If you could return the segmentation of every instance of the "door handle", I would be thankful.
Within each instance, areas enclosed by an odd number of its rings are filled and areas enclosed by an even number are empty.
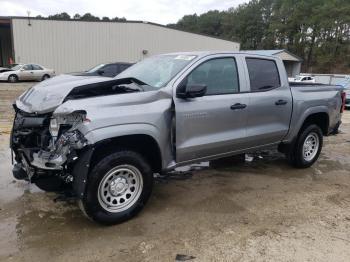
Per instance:
[[[247,105],[245,104],[237,103],[233,105],[232,104],[230,108],[232,109],[230,110],[243,109],[247,107]]]
[[[285,100],[279,99],[281,100],[276,101],[275,104],[276,105],[286,105],[288,102]]]

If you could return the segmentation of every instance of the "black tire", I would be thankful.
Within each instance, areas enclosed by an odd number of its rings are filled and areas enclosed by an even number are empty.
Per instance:
[[[322,149],[323,143],[323,135],[322,131],[319,126],[314,124],[310,124],[312,125],[305,126],[300,132],[294,144],[286,154],[289,163],[295,167],[300,168],[305,168],[309,167],[314,164],[314,163],[318,158]],[[314,154],[315,155],[311,154],[312,158],[308,160],[308,156],[304,156],[304,141],[310,136],[316,135],[318,139],[318,146]]]
[[[45,74],[45,76],[44,74],[41,80],[41,81],[45,81],[47,79],[51,77],[47,74]]]
[[[84,197],[79,201],[79,205],[85,215],[95,221],[102,224],[109,225],[118,224],[130,219],[138,214],[146,204],[151,194],[153,186],[153,173],[151,167],[140,154],[129,150],[119,150],[100,160],[93,168],[89,175]],[[117,178],[105,179],[110,175],[113,170],[127,166],[139,172],[138,174],[142,181],[142,187],[134,198],[132,203],[124,210],[111,212],[104,207],[103,204],[100,188],[106,188],[103,183],[110,183]],[[132,189],[132,185],[125,182],[128,188]],[[119,198],[117,201],[119,205],[122,205]],[[111,194],[110,186],[108,186],[109,194]],[[117,196],[111,195],[113,200]],[[125,198],[125,202],[130,201]]]
[[[18,76],[13,74],[11,75],[9,75],[8,80],[8,82],[13,83],[19,82],[18,81]]]

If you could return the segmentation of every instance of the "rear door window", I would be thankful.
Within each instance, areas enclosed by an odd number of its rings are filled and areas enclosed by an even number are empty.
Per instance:
[[[33,71],[34,70],[43,70],[43,68],[38,65],[32,64]]]
[[[260,91],[265,91],[276,88],[280,86],[280,82],[279,73],[275,61],[266,59],[254,58],[246,58],[250,81],[250,85],[251,91],[255,92]]]

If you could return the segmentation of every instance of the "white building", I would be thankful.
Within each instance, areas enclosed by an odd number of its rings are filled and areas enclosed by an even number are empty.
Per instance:
[[[118,22],[100,21],[93,22],[74,20],[55,20],[21,17],[0,17],[0,66],[8,64],[10,60],[17,63],[37,63],[49,68],[53,68],[58,73],[79,71],[86,70],[100,63],[111,62],[136,62],[146,57],[157,54],[181,51],[224,50],[238,51],[240,47],[239,43],[198,34],[191,33],[169,28],[164,26],[152,23],[137,21]]]

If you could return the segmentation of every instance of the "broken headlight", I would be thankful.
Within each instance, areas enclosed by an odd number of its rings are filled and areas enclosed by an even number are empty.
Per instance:
[[[51,118],[49,130],[52,137],[58,137],[61,128],[64,126],[67,131],[76,129],[77,126],[85,121],[86,117],[86,113],[84,112],[75,112],[65,115],[58,115],[52,118]]]

